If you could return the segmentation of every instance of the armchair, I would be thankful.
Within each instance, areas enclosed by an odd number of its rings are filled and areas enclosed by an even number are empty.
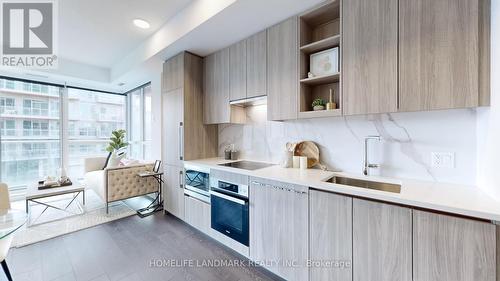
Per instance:
[[[152,178],[142,178],[137,175],[139,172],[152,171],[153,167],[153,163],[131,165],[127,166],[108,168],[102,169],[106,161],[106,157],[97,157],[95,158],[89,158],[85,159],[85,175],[84,177],[86,188],[92,188],[106,204],[106,213],[109,213],[109,203],[143,195],[151,193],[158,192],[158,184],[156,180]]]

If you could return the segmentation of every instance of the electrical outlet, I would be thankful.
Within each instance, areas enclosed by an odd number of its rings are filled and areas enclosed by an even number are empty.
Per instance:
[[[432,152],[431,155],[431,165],[432,167],[441,168],[454,168],[455,166],[455,157],[454,153],[450,152]]]

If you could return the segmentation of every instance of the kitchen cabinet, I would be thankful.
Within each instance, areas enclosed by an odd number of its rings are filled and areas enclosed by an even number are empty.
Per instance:
[[[298,17],[293,17],[281,23],[269,28],[267,32],[267,104],[268,108],[267,112],[268,120],[282,120],[297,119],[298,115],[298,82],[299,78],[298,71]]]
[[[218,156],[218,129],[216,125],[203,125],[203,106],[201,102],[203,96],[202,92],[203,88],[203,62],[201,58],[187,52],[183,52],[166,61],[164,65],[162,92],[162,159],[165,167],[169,167],[165,172],[166,184],[164,196],[164,209],[181,218],[184,216],[184,198],[182,185],[183,179],[183,161]],[[178,74],[169,73],[182,70],[181,78],[177,78]],[[181,79],[180,87],[172,86]],[[178,81],[173,84],[167,81]]]
[[[204,58],[204,80],[203,102],[204,124],[244,123],[246,121],[246,117],[244,109],[240,107],[230,105],[230,87],[229,70],[230,52],[228,47]]]
[[[178,55],[170,59],[165,62],[163,66],[163,74],[164,72],[163,81],[163,87],[162,91],[166,92],[174,90],[183,87],[184,79],[184,74],[183,76],[184,69],[184,65],[183,60],[184,56]]]
[[[176,61],[181,60],[183,64],[182,68],[185,72],[182,78],[182,87],[169,91],[162,91],[162,109],[163,145],[162,149],[163,153],[163,163],[183,167],[183,160],[190,160],[217,156],[218,152],[218,128],[214,125],[204,125],[203,121],[202,96],[202,60],[200,57],[184,52],[164,62],[167,64],[172,60]],[[168,77],[170,73],[163,73],[163,77]]]
[[[416,111],[470,107],[478,106],[479,49],[479,17],[478,0],[399,0],[399,7],[399,63],[400,67],[399,90],[399,105],[400,111]]]
[[[353,254],[353,281],[375,280],[394,281],[412,281],[412,210],[407,208],[394,205],[359,199],[354,198],[353,201]]]
[[[229,47],[229,63],[230,61],[229,70],[229,83],[230,101],[245,99],[247,95],[247,64],[246,55],[247,49],[246,42],[247,41],[243,40]]]
[[[322,191],[311,190],[309,193],[309,201],[310,219],[309,223],[310,235],[309,245],[310,259],[313,265],[310,269],[310,280],[327,280],[348,281],[352,280],[352,198],[350,197]],[[319,266],[313,263],[327,261],[336,261],[344,265],[339,267],[321,265]]]
[[[370,1],[358,0],[342,1],[343,12],[342,21],[342,91],[344,115],[367,114],[394,112],[398,111],[398,0],[374,0]],[[428,52],[424,48],[422,52]],[[423,2],[408,0],[414,2]]]
[[[183,88],[177,88],[179,89],[164,93],[162,101],[163,103],[163,114],[168,115],[168,119],[163,124],[163,133],[165,137],[164,141],[163,154],[164,164],[171,165],[182,166],[183,154],[183,136],[184,114],[184,97]]]
[[[304,186],[293,185],[257,178],[250,178],[250,256],[252,260],[261,261],[278,262],[271,264],[267,264],[266,268],[283,278],[287,280],[308,280],[308,270],[305,265],[308,258],[308,188]]]
[[[164,165],[164,177],[165,181],[164,192],[164,209],[173,215],[179,218],[184,220],[184,216],[185,212],[184,207],[184,189],[183,185],[184,177],[184,169],[180,167],[176,166],[168,165]]]
[[[250,98],[259,96],[263,96],[267,94],[267,45],[267,31],[264,30],[246,39],[246,97]]]
[[[204,58],[204,64],[204,120],[205,124],[211,124],[228,123],[230,115],[229,94],[229,49],[226,48]]]
[[[210,215],[211,213],[210,204],[206,203],[188,195],[184,195],[185,220],[187,223],[208,235],[211,228],[211,219]]]
[[[486,222],[417,210],[413,210],[413,263],[414,281],[492,281],[496,280],[496,230],[493,224]]]

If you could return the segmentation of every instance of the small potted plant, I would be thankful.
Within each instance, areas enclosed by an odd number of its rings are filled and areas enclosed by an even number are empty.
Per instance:
[[[125,141],[125,137],[126,131],[122,129],[118,130],[112,131],[112,135],[111,135],[109,144],[106,149],[110,154],[109,158],[109,162],[108,166],[111,167],[116,167],[120,161],[125,155],[126,153],[126,149],[125,149],[129,144]]]
[[[312,106],[314,111],[325,110],[325,101],[323,99],[319,98],[318,98],[313,101]]]

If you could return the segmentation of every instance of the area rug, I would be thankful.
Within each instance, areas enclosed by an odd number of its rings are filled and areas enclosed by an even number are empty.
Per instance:
[[[109,214],[106,214],[106,209],[105,205],[95,192],[91,190],[86,190],[86,198],[85,213],[81,215],[72,215],[50,208],[45,211],[37,220],[37,218],[45,207],[42,205],[31,205],[30,216],[33,225],[29,226],[25,225],[15,233],[12,247],[20,247],[35,243],[73,232],[126,217],[131,216],[136,214],[135,210],[128,205],[138,205],[136,204],[129,204],[124,201],[110,203],[109,208]],[[53,205],[64,208],[71,200],[72,196],[61,196],[56,199],[44,201]],[[25,209],[25,201],[17,201],[12,203],[12,208],[23,210]],[[79,207],[73,203],[68,209],[73,212],[77,212]],[[81,203],[81,196],[78,198]],[[147,204],[143,201],[143,206]]]

